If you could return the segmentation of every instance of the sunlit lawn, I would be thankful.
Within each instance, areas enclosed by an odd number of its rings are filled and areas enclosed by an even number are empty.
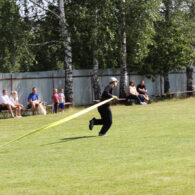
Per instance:
[[[112,106],[114,124],[108,133],[108,137],[97,137],[100,126],[95,128],[91,133],[88,129],[88,120],[94,116],[99,117],[98,112],[95,110],[77,119],[51,129],[27,137],[0,150],[0,194],[6,195],[13,194],[21,195],[26,194],[52,194],[90,194],[95,195],[112,194],[182,194],[195,194],[195,99],[185,99],[187,100],[167,101],[144,106]],[[80,110],[74,109],[61,114],[44,116],[26,117],[19,119],[0,120],[0,144],[3,144],[28,132],[62,118]]]

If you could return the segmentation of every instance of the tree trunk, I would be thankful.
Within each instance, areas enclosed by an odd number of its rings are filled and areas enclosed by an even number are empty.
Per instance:
[[[163,0],[163,2],[165,6],[165,19],[167,23],[169,23],[171,18],[171,11],[173,7],[173,5],[172,0]]]
[[[98,75],[99,65],[98,61],[95,57],[93,60],[93,79],[92,77],[93,81],[92,79],[93,82],[94,96],[96,100],[99,100],[101,97],[101,89],[99,83],[99,79]],[[95,53],[96,53],[95,49],[94,52]]]
[[[126,21],[125,6],[126,0],[122,0],[121,13],[122,13],[121,22],[120,30],[121,36],[120,56],[120,89],[119,96],[120,98],[124,98],[126,97],[126,93],[125,93],[128,82],[127,65],[127,57],[126,40]]]
[[[95,26],[93,34],[93,41],[94,39],[93,48],[93,76],[92,80],[93,84],[94,94],[95,99],[98,100],[101,98],[101,90],[99,82],[98,72],[99,68],[98,56],[97,43],[97,11],[96,9],[95,16]]]
[[[27,0],[24,0],[24,6],[23,4],[24,8],[24,13],[25,19],[28,19],[29,13],[28,7]]]
[[[164,12],[165,16],[164,14],[165,20],[165,28],[167,25],[168,27],[171,20],[172,9],[173,7],[172,0],[163,0],[164,6],[165,7]],[[169,74],[169,64],[167,64],[164,68],[164,93],[167,94],[170,92],[170,87],[169,76],[168,72]]]
[[[164,75],[164,93],[167,94],[170,92],[170,86],[169,77],[168,73]]]
[[[194,67],[190,66],[186,68],[187,83],[187,91],[193,91],[193,68]],[[188,96],[192,96],[194,94],[192,93],[188,93]]]
[[[72,52],[71,43],[71,39],[68,32],[66,25],[66,18],[64,4],[64,0],[59,0],[58,5],[59,5],[60,17],[61,35],[61,37],[64,43],[63,45],[64,47],[64,52],[65,56],[64,59],[65,77],[65,91],[66,101],[71,102],[73,102],[73,82],[72,59]]]
[[[193,69],[194,61],[190,66],[186,68],[187,84],[187,91],[191,91],[195,90],[193,88]],[[193,1],[190,7],[190,13],[191,21],[193,17],[194,19],[195,13],[195,2]],[[193,96],[193,93],[188,93],[188,96]],[[194,49],[195,51],[195,43],[193,43]]]

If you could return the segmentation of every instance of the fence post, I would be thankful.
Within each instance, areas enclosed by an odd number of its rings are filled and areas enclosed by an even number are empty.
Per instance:
[[[54,91],[55,84],[54,77],[54,73],[52,73],[52,85]]]
[[[13,75],[11,73],[11,79],[10,77],[11,85],[11,93],[13,90]]]
[[[160,74],[160,96],[162,96],[162,76]]]
[[[92,102],[94,99],[94,90],[93,77],[94,76],[90,75],[91,79],[91,88],[92,98]]]

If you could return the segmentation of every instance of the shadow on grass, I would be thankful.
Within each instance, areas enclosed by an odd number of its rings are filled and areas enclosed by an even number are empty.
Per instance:
[[[73,141],[83,139],[85,139],[97,137],[98,136],[81,136],[77,137],[73,137],[60,139],[60,141],[46,144],[40,146],[43,146],[57,144],[65,142]]]

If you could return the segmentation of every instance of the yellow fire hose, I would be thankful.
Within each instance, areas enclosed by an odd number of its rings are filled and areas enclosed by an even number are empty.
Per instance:
[[[7,143],[0,146],[0,148],[1,148],[15,142],[24,138],[38,132],[43,131],[48,129],[59,125],[63,123],[67,122],[80,116],[89,112],[94,109],[99,107],[113,100],[115,98],[111,98],[109,99],[104,101],[96,104],[79,112],[69,116],[65,118],[58,121],[52,123],[44,127],[34,130],[15,139],[10,141]]]

